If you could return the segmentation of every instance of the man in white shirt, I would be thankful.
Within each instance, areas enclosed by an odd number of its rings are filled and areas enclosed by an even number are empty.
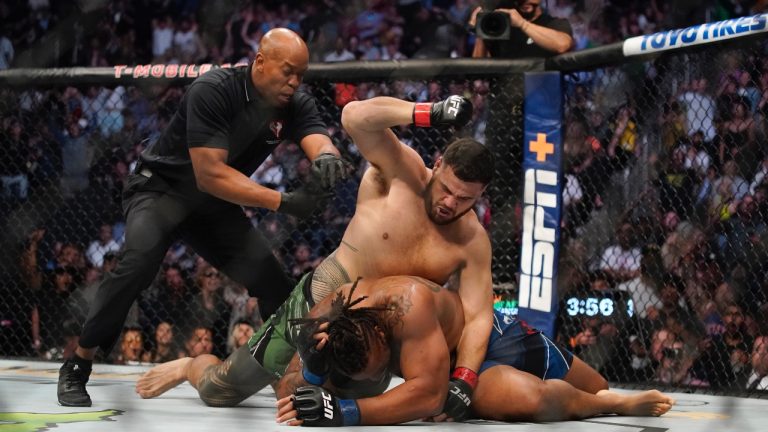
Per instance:
[[[103,264],[105,254],[109,252],[116,252],[120,249],[120,245],[113,238],[111,225],[105,223],[100,226],[99,233],[99,239],[92,241],[87,248],[86,254],[87,258],[91,264],[98,268],[101,268]]]
[[[705,93],[707,85],[707,80],[703,78],[693,80],[688,88],[683,88],[684,92],[677,99],[686,106],[686,125],[688,131],[702,131],[706,141],[710,141],[715,138],[716,132],[713,121],[714,113],[716,112],[714,99]]]
[[[337,62],[355,60],[355,57],[353,53],[346,49],[345,42],[342,37],[337,37],[335,44],[335,50],[327,54],[324,58],[324,62]]]
[[[639,275],[642,254],[640,249],[632,246],[634,232],[632,224],[623,222],[617,231],[616,236],[616,240],[617,244],[607,247],[602,255],[600,263],[600,269],[609,274],[616,282],[623,282],[634,278]]]

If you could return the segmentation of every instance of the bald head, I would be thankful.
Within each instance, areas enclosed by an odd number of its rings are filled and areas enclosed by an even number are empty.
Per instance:
[[[303,58],[306,63],[308,60],[308,49],[302,38],[294,32],[285,28],[276,28],[269,31],[262,37],[259,47],[259,53],[270,59],[277,59],[284,58],[299,61]]]
[[[284,106],[288,104],[299,86],[308,67],[309,57],[308,48],[300,36],[292,31],[284,28],[276,28],[266,33],[261,39],[259,49],[253,64],[252,73],[252,81],[266,103],[275,106]]]

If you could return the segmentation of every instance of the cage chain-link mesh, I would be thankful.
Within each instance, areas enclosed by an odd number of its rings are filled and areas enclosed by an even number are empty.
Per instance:
[[[559,284],[561,300],[559,341],[613,382],[745,394],[755,374],[764,373],[768,335],[768,286],[766,282],[768,202],[768,149],[767,145],[768,71],[764,44],[742,44],[738,47],[712,47],[692,53],[669,53],[651,62],[630,63],[617,67],[567,75],[565,130],[565,179],[563,231]]]

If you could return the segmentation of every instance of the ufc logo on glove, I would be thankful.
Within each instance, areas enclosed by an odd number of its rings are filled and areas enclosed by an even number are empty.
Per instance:
[[[330,420],[332,420],[334,416],[333,411],[333,407],[332,407],[330,402],[332,398],[331,395],[325,392],[322,392],[321,395],[323,399],[324,413],[324,417]]]
[[[458,114],[460,105],[461,105],[462,101],[462,97],[458,96],[451,96],[448,100],[448,107],[447,112],[450,114],[454,116]]]

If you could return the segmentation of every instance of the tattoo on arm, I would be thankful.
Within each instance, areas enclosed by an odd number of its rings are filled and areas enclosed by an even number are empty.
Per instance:
[[[410,292],[406,291],[402,295],[390,297],[385,316],[385,323],[389,329],[393,329],[398,326],[402,325],[404,316],[407,314],[413,305]]]

